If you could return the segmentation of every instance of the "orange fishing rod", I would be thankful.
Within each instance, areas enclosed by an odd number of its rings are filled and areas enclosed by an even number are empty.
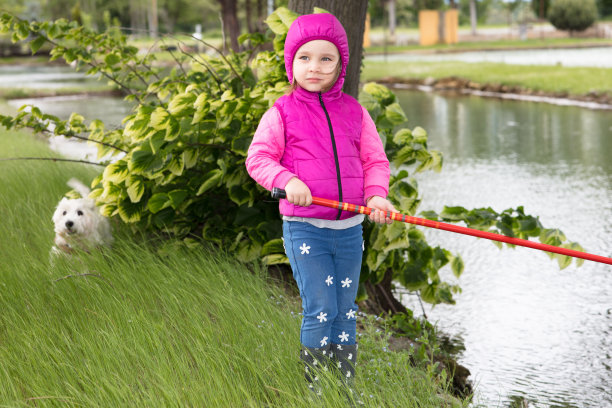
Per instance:
[[[393,220],[457,233],[530,248],[559,254],[563,255],[592,261],[612,265],[612,258],[601,256],[579,251],[531,241],[523,239],[510,237],[503,235],[450,224],[401,214],[395,212],[387,211],[385,216]],[[369,215],[373,209],[368,207],[342,202],[316,197],[312,197],[312,203],[321,206],[357,213]],[[272,193],[272,197],[276,199],[286,199],[286,192],[278,188],[273,188]]]

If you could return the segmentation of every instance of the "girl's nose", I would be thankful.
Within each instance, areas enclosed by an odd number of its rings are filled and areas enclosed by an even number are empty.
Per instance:
[[[309,64],[309,71],[314,72],[319,72],[320,70],[320,65],[318,62],[314,62],[314,61]]]

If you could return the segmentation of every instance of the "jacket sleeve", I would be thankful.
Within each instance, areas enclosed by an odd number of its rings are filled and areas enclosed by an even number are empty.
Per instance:
[[[363,112],[362,117],[362,126],[360,144],[360,156],[364,172],[364,200],[366,203],[369,198],[376,195],[386,198],[389,190],[390,166],[384,150],[384,148],[374,122],[366,109],[362,107]]]
[[[273,187],[284,188],[290,179],[297,176],[291,172],[279,163],[284,153],[285,143],[284,128],[282,119],[278,110],[274,106],[263,114],[247,153],[246,167],[249,174],[256,182],[268,190],[272,190]]]

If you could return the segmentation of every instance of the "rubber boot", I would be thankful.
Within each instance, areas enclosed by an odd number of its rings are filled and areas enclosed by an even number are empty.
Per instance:
[[[351,345],[331,344],[331,348],[330,353],[341,382],[341,386],[344,387],[344,392],[347,398],[350,407],[353,407],[363,405],[363,402],[358,399],[353,390],[353,387],[355,375],[355,368],[357,357],[358,344]]]
[[[331,347],[330,353],[333,359],[336,363],[336,366],[344,383],[351,386],[354,381],[358,344],[350,345],[332,344]]]
[[[330,349],[330,345],[320,348],[311,348],[302,345],[300,356],[301,359],[304,364],[305,374],[305,378],[308,384],[309,389],[313,391],[317,395],[321,395],[321,387],[319,381],[319,374],[323,371],[328,371]]]

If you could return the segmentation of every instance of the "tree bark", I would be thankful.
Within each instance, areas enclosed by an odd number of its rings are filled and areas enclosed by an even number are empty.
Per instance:
[[[389,29],[391,37],[395,37],[396,21],[396,4],[395,0],[389,0],[388,5],[389,25]]]
[[[335,15],[343,25],[347,33],[349,46],[350,58],[344,85],[344,92],[356,98],[358,96],[361,65],[363,48],[363,38],[365,26],[365,22],[368,5],[368,0],[290,0],[288,5],[290,9],[300,14],[309,14],[313,13],[313,8],[317,7],[325,9]]]
[[[157,38],[158,34],[158,19],[157,0],[151,0],[150,2],[149,17],[149,32],[151,37],[153,38]]]
[[[477,16],[476,13],[476,5],[475,0],[470,0],[470,11],[471,31],[472,35],[476,35]]]
[[[369,282],[365,282],[365,286],[368,297],[361,306],[370,313],[378,315],[385,313],[391,315],[398,313],[407,313],[407,308],[398,300],[393,296],[392,289],[392,283],[393,273],[391,270],[387,270],[383,279],[380,283],[376,284]]]
[[[236,52],[240,51],[240,47],[238,42],[238,38],[240,35],[240,27],[239,22],[237,16],[237,0],[218,0],[221,7],[221,15],[223,23],[224,31],[226,32],[230,39],[231,48]]]
[[[245,4],[246,18],[247,28],[249,33],[253,33],[254,31],[252,23],[252,15],[251,0],[245,0]]]

